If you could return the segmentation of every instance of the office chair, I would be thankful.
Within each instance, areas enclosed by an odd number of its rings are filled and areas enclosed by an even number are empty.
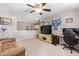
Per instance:
[[[78,41],[79,40],[75,39],[75,34],[76,36],[75,32],[72,31],[74,30],[67,28],[66,29],[65,28],[63,32],[64,36],[64,42],[67,43],[63,46],[66,46],[62,49],[67,48],[69,48],[71,51],[72,54],[72,50],[75,50],[74,46],[78,44]],[[67,47],[67,45],[68,45],[68,46]]]

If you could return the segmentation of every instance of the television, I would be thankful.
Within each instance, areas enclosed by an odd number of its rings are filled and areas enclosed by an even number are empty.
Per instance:
[[[42,34],[51,34],[51,33],[52,29],[51,31],[52,27],[51,25],[43,25],[45,26],[41,26],[40,30]]]

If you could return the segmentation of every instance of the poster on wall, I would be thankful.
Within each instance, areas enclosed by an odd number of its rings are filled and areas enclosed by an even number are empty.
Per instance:
[[[66,23],[72,23],[73,22],[73,18],[66,18]]]
[[[61,19],[59,18],[55,18],[57,19],[52,20],[52,26],[54,26],[54,30],[58,30],[58,26],[61,25]]]
[[[0,25],[11,25],[12,23],[12,19],[3,17],[0,17]]]

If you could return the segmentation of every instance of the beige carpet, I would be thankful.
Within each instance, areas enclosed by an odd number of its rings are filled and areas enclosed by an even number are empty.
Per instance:
[[[64,47],[60,45],[55,46],[51,44],[43,42],[37,39],[27,39],[29,40],[18,41],[18,43],[26,47],[26,55],[29,56],[78,56],[79,54],[79,53],[78,53],[74,51],[73,52],[71,55],[69,48],[68,50],[67,48],[63,50],[62,48]]]

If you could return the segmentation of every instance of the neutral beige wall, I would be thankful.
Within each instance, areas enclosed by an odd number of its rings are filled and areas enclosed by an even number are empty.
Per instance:
[[[30,25],[23,21],[17,21],[17,30],[26,30],[26,27],[29,26],[30,26]]]
[[[16,33],[17,29],[16,31],[17,27],[16,25],[17,19],[15,16],[12,16],[8,14],[1,14],[0,12],[0,17],[2,17],[11,18],[12,20],[12,24],[10,25],[0,25],[0,38],[10,37],[8,38],[13,37],[17,36],[16,35]],[[2,32],[1,28],[3,28],[1,27],[8,29],[4,32]]]
[[[57,35],[61,35],[62,33],[62,28],[79,28],[79,9],[76,9],[66,12],[63,13],[55,16],[56,17],[60,17],[62,22],[61,26],[58,27],[58,30],[52,30],[52,34],[53,33]],[[66,23],[66,18],[73,18],[73,22],[71,23]],[[52,27],[52,29],[53,29],[53,28]]]
[[[47,17],[48,18],[40,19],[42,20],[40,21],[45,20],[45,22],[51,21],[52,20],[56,18],[61,18],[62,23],[58,28],[58,30],[54,30],[54,27],[52,25],[52,34],[58,35],[62,35],[62,28],[79,28],[79,8],[71,10],[70,10],[59,14]],[[73,18],[73,22],[71,23],[66,23],[66,18]]]

